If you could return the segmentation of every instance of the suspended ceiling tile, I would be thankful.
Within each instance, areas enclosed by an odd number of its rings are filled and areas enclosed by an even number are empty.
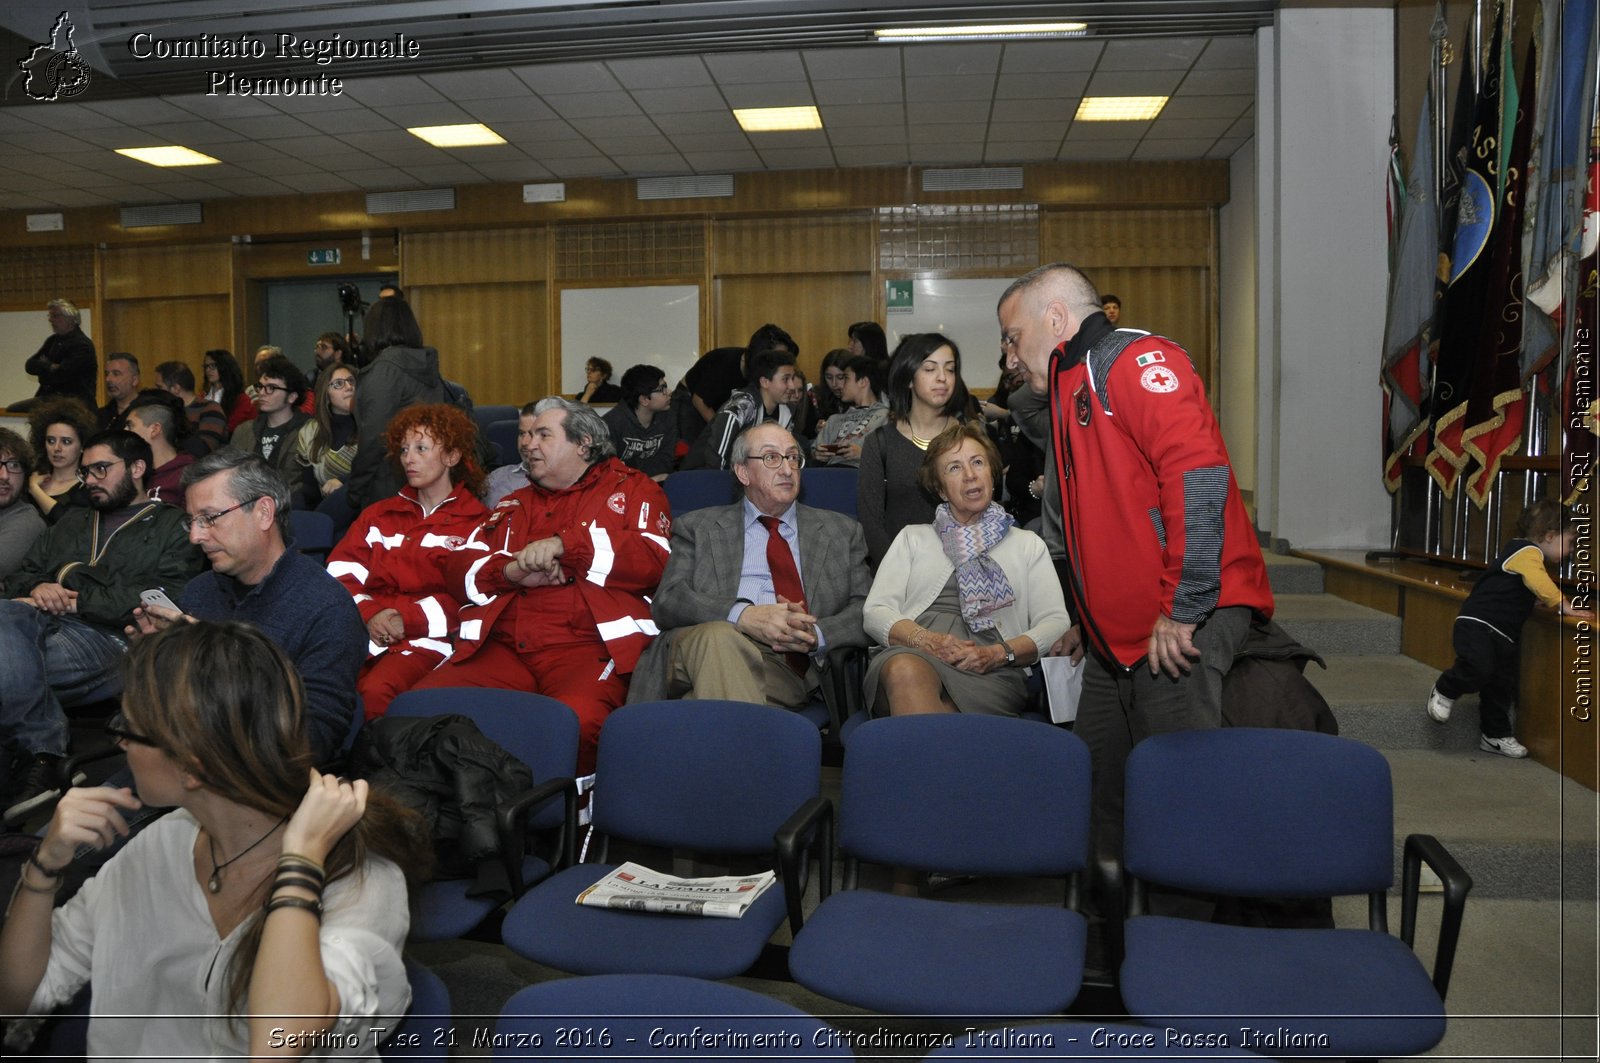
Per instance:
[[[418,75],[353,79],[345,83],[344,95],[370,107],[408,107],[414,105],[446,102],[448,98]]]
[[[1206,38],[1156,37],[1141,37],[1109,40],[1096,70],[1103,71],[1184,71],[1190,68],[1205,46]]]
[[[1078,98],[1070,98],[1011,100],[996,100],[991,110],[991,122],[1026,122],[1032,120],[1054,122],[1072,120],[1080,103]]]
[[[770,150],[760,150],[759,154],[766,165],[773,169],[790,169],[831,168],[836,165],[831,150],[777,148]]]
[[[1216,118],[1235,119],[1244,114],[1254,97],[1233,95],[1201,96],[1180,95],[1170,99],[1159,117],[1163,119],[1172,118]]]
[[[616,116],[589,118],[576,120],[571,124],[577,132],[586,137],[633,137],[648,136],[657,137],[661,135],[659,127],[649,118],[642,116]]]
[[[1054,161],[1056,156],[1057,144],[1041,144],[1037,142],[998,142],[990,141],[984,149],[984,162],[990,164],[1018,164],[1022,163]]]
[[[377,111],[361,108],[304,115],[302,121],[324,134],[337,134],[396,129],[396,123]]]
[[[1184,95],[1254,95],[1256,75],[1255,69],[1196,70],[1190,72],[1181,85]]]
[[[1099,97],[1114,96],[1148,96],[1169,95],[1175,92],[1184,75],[1182,71],[1096,71],[1091,78],[1084,95]]]
[[[908,102],[926,101],[985,100],[993,98],[994,76],[974,75],[968,76],[934,77],[908,76],[905,80],[905,95]]]
[[[757,84],[729,84],[722,87],[722,94],[729,108],[755,108],[811,106],[817,102],[813,95],[812,88],[807,82],[774,82]]]
[[[906,77],[994,75],[999,69],[1003,44],[999,42],[975,42],[954,44],[934,43],[917,43],[904,45],[902,55]]]
[[[1157,140],[1146,138],[1134,152],[1134,159],[1193,159],[1203,158],[1215,142],[1215,138]]]
[[[882,45],[869,47],[806,50],[802,54],[805,65],[813,80],[848,80],[867,77],[900,77],[901,71],[902,48]]]
[[[549,169],[532,160],[524,159],[519,161],[504,161],[473,163],[474,168],[489,180],[499,182],[518,182],[541,181],[551,176]]]
[[[314,128],[296,118],[285,115],[263,116],[244,119],[223,119],[219,120],[224,127],[258,141],[285,137],[310,135],[316,132]]]
[[[776,149],[826,149],[829,143],[827,134],[823,129],[803,131],[773,132],[749,134],[749,142],[755,149],[764,153]]]
[[[279,110],[259,98],[218,95],[195,94],[168,97],[169,102],[191,113],[208,119],[243,118],[265,115],[277,115]]]
[[[620,91],[573,95],[557,95],[547,97],[547,101],[554,110],[563,117],[568,119],[641,114],[640,109],[629,94]]]
[[[831,142],[835,147],[844,146],[869,146],[875,144],[892,144],[903,145],[906,141],[906,129],[901,125],[894,126],[849,126],[830,129],[828,135]]]
[[[1253,136],[1255,132],[1255,119],[1253,114],[1239,118],[1230,128],[1225,135],[1231,138],[1247,138]]]
[[[717,82],[722,85],[756,83],[772,81],[803,81],[807,76],[799,52],[787,51],[706,54],[704,60]]]
[[[825,128],[832,129],[851,127],[901,125],[905,123],[905,108],[900,102],[869,105],[827,105],[819,108]]]
[[[589,157],[558,159],[547,165],[556,176],[571,178],[586,177],[600,177],[620,175],[622,171],[610,160],[603,156],[587,156]]]
[[[484,183],[485,179],[481,173],[465,163],[451,163],[412,165],[404,167],[405,171],[424,184],[431,186],[440,186],[454,184]]]
[[[1022,74],[1002,74],[996,84],[995,95],[997,99],[1046,99],[1082,96],[1089,80],[1089,72],[1071,71]]]
[[[527,87],[516,75],[505,69],[485,69],[443,72],[421,75],[423,81],[444,98],[454,101],[467,101],[485,99],[513,97],[527,94]]]
[[[1000,70],[1005,74],[1071,71],[1092,71],[1096,66],[1105,45],[1101,40],[1062,40],[1058,41],[1024,41],[1005,44]]]
[[[144,131],[157,138],[159,142],[167,144],[180,144],[192,147],[200,145],[233,142],[243,139],[241,134],[214,123],[190,118],[188,121],[144,126]]]
[[[991,110],[991,101],[985,100],[946,101],[938,103],[920,102],[908,102],[905,107],[907,117],[911,124],[988,122]]]
[[[540,99],[524,91],[523,95],[463,101],[460,105],[474,120],[492,125],[499,131],[499,121],[528,121],[557,118],[556,112]]]
[[[350,171],[342,175],[359,189],[368,190],[381,190],[418,187],[418,180],[396,167],[374,167],[367,169]]]
[[[494,127],[497,132],[509,142],[520,145],[532,142],[553,142],[583,140],[582,136],[568,122],[558,119],[518,122],[497,122]]]
[[[612,156],[613,161],[626,173],[636,175],[668,174],[692,172],[693,168],[682,156],[675,152],[638,155],[617,154]]]
[[[316,174],[284,175],[277,179],[300,193],[315,193],[352,190],[356,187],[351,181],[334,174],[320,173]]]
[[[1205,50],[1197,59],[1194,65],[1196,69],[1254,69],[1256,62],[1256,42],[1253,35],[1211,38]]]
[[[139,98],[83,104],[86,109],[99,113],[114,122],[136,125],[182,121],[190,117],[189,113],[158,98]]]
[[[1222,138],[1207,153],[1207,158],[1230,158],[1241,148],[1249,142],[1248,138]]]
[[[728,150],[724,151],[684,151],[685,161],[698,173],[759,170],[763,168],[760,156],[752,150]]]
[[[591,141],[598,150],[613,157],[620,155],[632,155],[636,156],[671,152],[675,150],[671,141],[663,136],[648,136],[592,137]]]
[[[1063,147],[1057,157],[1060,161],[1071,162],[1125,160],[1132,157],[1132,153],[1140,142],[1136,140],[1073,141]]]
[[[910,144],[914,147],[920,144],[961,143],[980,146],[986,137],[987,127],[984,123],[965,123],[967,124],[917,125],[910,127],[908,138]]]
[[[1069,123],[1065,120],[1040,121],[1036,122],[990,122],[988,129],[989,141],[1024,142],[1048,142],[1058,144],[1066,133]]]
[[[668,135],[675,135],[679,133],[698,133],[743,132],[729,110],[724,109],[719,111],[656,115],[653,119],[658,128]]]
[[[608,61],[606,65],[617,81],[625,88],[631,90],[673,89],[694,86],[708,86],[713,84],[712,76],[698,56],[664,56],[654,58],[620,59]]]
[[[1088,122],[1078,121],[1069,126],[1067,143],[1104,140],[1140,140],[1147,134],[1152,123],[1148,121]]]
[[[713,152],[737,152],[750,150],[750,141],[745,133],[676,134],[670,139],[679,151],[704,153]]]
[[[1204,137],[1214,139],[1225,134],[1232,124],[1228,119],[1208,118],[1198,119],[1168,118],[1164,116],[1151,123],[1148,139],[1191,139]]]
[[[725,108],[729,106],[721,91],[713,86],[705,86],[649,91],[634,94],[636,102],[649,114],[700,112]]]
[[[19,124],[17,131],[48,130],[70,134],[80,130],[112,128],[124,125],[120,121],[84,107],[69,104],[62,106],[59,111],[53,109],[46,113],[33,106],[7,107],[2,113],[14,116],[26,124]],[[46,106],[53,108],[59,105],[51,104]]]
[[[903,166],[909,162],[908,148],[897,144],[888,144],[872,147],[850,147],[842,146],[834,149],[834,154],[840,166],[861,167],[894,166]]]
[[[623,87],[601,62],[547,64],[515,67],[511,71],[533,90],[542,96],[563,95],[578,93],[598,93],[621,92]]]

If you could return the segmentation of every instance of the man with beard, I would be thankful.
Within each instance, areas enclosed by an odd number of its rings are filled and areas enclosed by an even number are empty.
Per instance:
[[[88,439],[80,462],[90,505],[72,509],[39,537],[7,584],[8,600],[0,600],[0,736],[15,750],[4,781],[7,797],[6,823],[13,823],[59,794],[58,764],[67,752],[68,725],[63,706],[114,694],[120,659],[126,648],[123,630],[131,621],[142,591],[159,589],[175,601],[202,566],[200,552],[187,542],[180,510],[149,499],[144,485],[153,460],[148,443],[129,431],[109,431]]]
[[[329,331],[319,335],[314,346],[314,367],[307,377],[308,386],[313,392],[322,374],[338,365],[346,365],[352,369],[356,369],[347,342],[339,333]]]
[[[33,466],[33,452],[29,443],[10,429],[0,429],[0,585],[20,563],[46,525],[36,506],[15,504],[26,499],[27,477]]]

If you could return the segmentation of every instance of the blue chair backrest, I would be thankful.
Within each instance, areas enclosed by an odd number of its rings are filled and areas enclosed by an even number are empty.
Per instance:
[[[500,465],[509,464],[520,460],[517,444],[520,419],[513,418],[492,422],[484,432],[489,442],[497,451],[497,460]]]
[[[683,470],[670,474],[661,484],[675,518],[697,509],[725,505],[737,500],[734,475],[724,470],[716,469]]]
[[[488,429],[494,422],[508,419],[515,421],[519,416],[519,407],[511,405],[497,404],[480,404],[473,407],[472,415],[481,432],[487,433]]]
[[[403,963],[412,991],[412,1000],[406,1015],[390,1032],[387,1041],[378,1050],[379,1057],[385,1060],[411,1058],[439,1058],[438,1032],[450,1027],[453,1014],[448,989],[437,974],[407,958]]]
[[[845,467],[808,467],[802,471],[802,491],[799,499],[805,504],[816,508],[834,511],[854,518],[858,518],[858,496],[857,489],[859,474],[857,469]]]
[[[315,510],[291,510],[289,514],[291,531],[295,548],[304,553],[320,553],[324,555],[334,546],[334,521],[329,515]]]
[[[457,714],[471,718],[484,735],[528,766],[536,784],[550,778],[575,775],[579,732],[577,716],[570,707],[553,698],[527,692],[486,688],[436,688],[404,692],[390,703],[386,715],[393,717],[423,717]],[[533,818],[533,825],[542,829],[558,825],[562,816],[558,802],[552,802]]]
[[[1255,728],[1225,728],[1154,735],[1135,746],[1126,765],[1125,860],[1129,872],[1148,881],[1226,894],[1257,896],[1334,896],[1387,890],[1392,883],[1394,855],[1392,785],[1388,762],[1372,747],[1349,739],[1308,731]]]
[[[594,804],[594,825],[604,833],[661,845],[726,852],[763,852],[772,849],[774,832],[802,803],[819,793],[821,744],[817,727],[799,715],[740,702],[683,700],[645,703],[621,707],[608,717],[599,739]]]
[[[942,714],[872,720],[855,728],[844,757],[838,838],[843,852],[878,863],[966,874],[1061,875],[1084,868],[1088,857],[1090,772],[1087,746],[1071,732],[1003,717]]]

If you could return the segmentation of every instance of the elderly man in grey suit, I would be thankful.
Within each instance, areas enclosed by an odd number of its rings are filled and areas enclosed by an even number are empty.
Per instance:
[[[804,707],[819,686],[827,652],[868,643],[862,624],[862,607],[871,584],[861,526],[846,516],[797,504],[804,454],[791,433],[773,422],[744,430],[730,449],[730,464],[746,495],[742,502],[687,513],[673,523],[671,555],[653,601],[653,616],[662,632],[636,668],[630,701],[683,696],[726,699],[794,708]]]

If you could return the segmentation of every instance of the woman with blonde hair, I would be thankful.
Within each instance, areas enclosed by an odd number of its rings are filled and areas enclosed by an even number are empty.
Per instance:
[[[137,641],[126,658],[123,710],[106,729],[125,750],[136,788],[76,787],[64,793],[37,848],[23,866],[0,937],[0,1012],[46,1013],[91,986],[88,1057],[207,1058],[305,1054],[308,1047],[338,1047],[340,1056],[378,1058],[368,1030],[376,1017],[403,1014],[411,995],[399,953],[409,927],[406,874],[424,873],[431,849],[418,817],[364,784],[316,772],[307,743],[301,683],[292,662],[262,632],[247,624],[181,623]],[[123,814],[145,806],[176,807],[128,841],[60,910],[52,909],[55,896],[79,847],[104,848],[129,831]]]

